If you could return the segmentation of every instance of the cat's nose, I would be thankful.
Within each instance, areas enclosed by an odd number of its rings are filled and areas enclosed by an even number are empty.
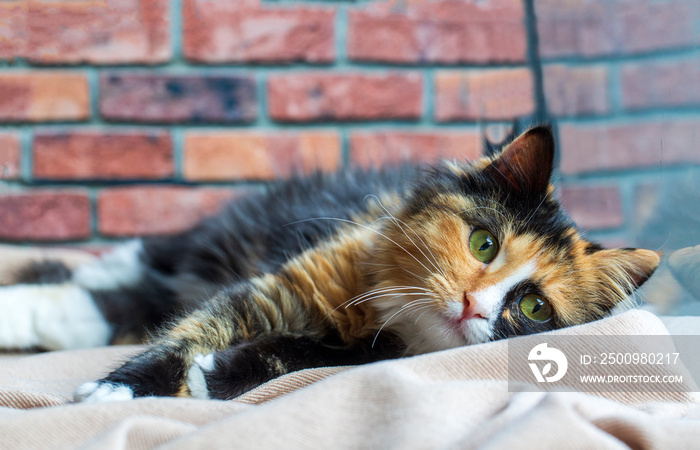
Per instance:
[[[460,319],[465,320],[475,318],[487,319],[487,312],[483,308],[476,300],[473,296],[469,294],[465,291],[463,295],[463,310],[462,315]]]

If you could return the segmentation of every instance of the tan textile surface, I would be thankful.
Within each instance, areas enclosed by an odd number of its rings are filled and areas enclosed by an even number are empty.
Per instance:
[[[140,347],[115,347],[0,357],[0,447],[7,448],[188,448],[519,448],[696,448],[700,443],[700,403],[694,394],[604,394],[520,392],[509,393],[506,380],[507,342],[496,342],[359,367],[306,370],[277,379],[233,401],[149,398],[119,403],[91,404],[69,404],[71,393],[80,383],[97,378]],[[579,327],[556,331],[563,334],[666,334],[664,324],[649,312],[631,311],[621,315]]]
[[[507,342],[502,341],[358,367],[312,369],[291,374],[261,386],[231,402],[165,398],[149,398],[120,403],[70,404],[73,390],[83,382],[98,379],[142,346],[114,347],[23,355],[0,352],[0,448],[258,448],[563,448],[698,448],[700,444],[700,400],[696,394],[660,393],[595,394],[571,393],[507,392]],[[667,334],[665,325],[651,313],[634,311],[586,325],[554,332],[565,335],[627,334],[632,335]],[[32,249],[0,245],[0,284],[12,282],[13,269],[30,260],[57,258],[74,265],[93,257],[83,251]],[[700,318],[666,319],[665,323],[681,334],[700,334]]]

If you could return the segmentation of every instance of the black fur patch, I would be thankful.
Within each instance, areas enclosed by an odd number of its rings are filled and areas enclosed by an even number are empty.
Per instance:
[[[281,375],[308,368],[364,364],[380,360],[395,358],[400,356],[403,348],[398,343],[395,337],[386,337],[372,348],[368,345],[347,348],[301,336],[273,336],[237,345],[227,350],[214,354],[215,362],[213,371],[204,373],[210,397],[218,399],[232,399],[247,391]]]
[[[526,335],[548,331],[560,328],[555,311],[553,316],[549,320],[542,322],[538,322],[530,319],[525,316],[520,309],[519,302],[522,297],[529,294],[541,295],[542,293],[538,286],[531,281],[526,281],[519,284],[509,291],[498,318],[494,325],[494,335],[493,340],[503,339],[511,336]],[[508,320],[503,316],[506,311],[511,317],[518,318],[514,321]]]
[[[47,261],[35,262],[30,264],[22,268],[15,273],[15,283],[20,284],[56,284],[63,283],[71,279],[72,273],[71,269],[67,267],[64,263],[58,261],[46,260]]]
[[[153,348],[132,359],[100,381],[124,384],[131,388],[135,397],[152,396],[173,396],[179,392],[187,369],[183,359],[178,356],[178,352],[165,349]]]
[[[603,250],[603,247],[597,243],[589,242],[585,249],[585,254],[588,255],[595,253],[598,251]]]

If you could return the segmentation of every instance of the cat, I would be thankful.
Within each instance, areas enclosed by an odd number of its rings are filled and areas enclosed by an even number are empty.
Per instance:
[[[240,199],[192,229],[173,236],[152,237],[127,243],[96,261],[69,271],[54,262],[26,268],[18,285],[0,288],[0,307],[9,312],[0,321],[0,346],[14,347],[72,348],[103,345],[157,329],[151,346],[98,381],[85,384],[76,391],[74,400],[85,402],[128,399],[146,396],[186,396],[229,400],[277,376],[304,368],[367,363],[561,328],[601,319],[650,277],[660,261],[659,253],[641,249],[606,249],[585,239],[560,207],[551,184],[555,148],[551,127],[537,126],[520,135],[496,155],[469,162],[447,162],[426,168],[407,165],[374,171],[352,170],[282,180],[267,193]]]

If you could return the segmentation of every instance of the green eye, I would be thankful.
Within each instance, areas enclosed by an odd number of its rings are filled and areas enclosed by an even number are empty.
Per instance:
[[[522,297],[519,301],[519,306],[524,315],[531,320],[539,322],[544,322],[550,319],[552,315],[552,309],[549,301],[537,295],[531,294]]]
[[[491,232],[484,229],[476,229],[471,234],[469,240],[469,247],[472,254],[476,259],[484,263],[488,264],[494,259],[498,252],[499,248],[498,242]]]

